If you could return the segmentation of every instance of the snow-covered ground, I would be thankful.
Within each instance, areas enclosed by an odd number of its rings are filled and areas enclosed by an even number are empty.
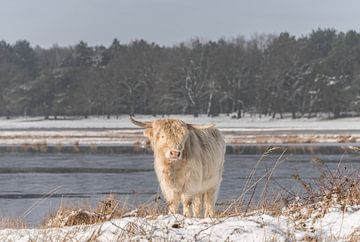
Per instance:
[[[360,142],[360,118],[346,118],[333,120],[311,119],[306,118],[293,120],[289,118],[283,119],[273,119],[269,117],[260,118],[257,116],[252,117],[248,116],[241,119],[232,119],[226,116],[221,116],[213,118],[202,116],[195,118],[190,115],[172,115],[164,118],[178,118],[190,123],[200,124],[213,123],[225,134],[227,144],[261,144],[298,143],[355,143]],[[144,141],[142,130],[134,126],[130,121],[128,116],[119,116],[121,117],[108,119],[100,117],[91,117],[87,119],[50,120],[46,120],[42,118],[18,118],[8,120],[4,118],[0,118],[0,145],[31,145],[35,144],[58,145],[112,145],[140,143]],[[151,116],[137,115],[136,118],[140,120],[154,120],[155,118]]]
[[[218,117],[210,118],[206,116],[201,116],[196,118],[191,115],[170,115],[163,118],[178,118],[184,120],[185,122],[198,124],[207,123],[213,123],[223,130],[245,130],[249,131],[256,130],[360,130],[360,117],[336,119],[329,120],[317,118],[310,119],[304,118],[293,120],[289,118],[281,119],[273,119],[270,117],[247,116],[241,119],[232,119],[226,115],[222,115]],[[85,129],[131,129],[136,127],[130,122],[128,115],[122,115],[117,118],[113,117],[109,119],[101,117],[90,117],[87,119],[77,118],[79,119],[55,120],[46,120],[42,117],[28,118],[22,118],[10,119],[0,118],[0,129]],[[137,115],[136,118],[142,121],[151,120],[164,117],[158,116],[155,119],[153,116]]]
[[[83,226],[76,226],[59,228],[41,229],[10,229],[0,230],[0,240],[5,241],[100,241],[215,241],[319,241],[357,241],[360,237],[360,212],[359,208],[354,208],[349,212],[342,212],[337,208],[332,208],[325,216],[314,221],[310,219],[303,224],[300,224],[284,216],[273,216],[261,213],[256,213],[251,216],[244,216],[228,217],[213,219],[205,219],[185,218],[180,215],[162,215],[154,219],[150,218],[131,217],[119,219],[99,224]]]

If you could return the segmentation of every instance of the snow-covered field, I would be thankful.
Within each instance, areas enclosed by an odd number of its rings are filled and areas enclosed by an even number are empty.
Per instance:
[[[323,120],[319,118],[309,119],[304,118],[293,120],[289,118],[281,119],[273,119],[269,117],[260,118],[257,116],[252,117],[248,116],[241,119],[232,119],[226,116],[222,116],[211,118],[204,116],[196,118],[190,115],[172,115],[164,118],[178,118],[190,123],[200,124],[213,123],[225,134],[227,144],[261,144],[266,143],[270,144],[287,143],[355,143],[360,142],[360,118],[347,118],[332,120]],[[41,117],[37,118],[18,118],[8,120],[4,118],[0,118],[0,145],[13,145],[36,144],[59,145],[71,145],[75,144],[86,145],[113,144],[111,145],[139,143],[143,141],[142,130],[134,126],[130,121],[128,116],[119,116],[121,117],[108,119],[100,117],[91,117],[87,119],[45,120]],[[136,118],[140,120],[154,120],[155,118],[151,116],[137,115]]]
[[[211,118],[206,116],[201,116],[196,118],[191,115],[172,115],[163,117],[159,116],[156,117],[143,115],[137,115],[136,118],[142,121],[153,120],[159,118],[176,118],[184,120],[185,122],[198,124],[207,123],[213,123],[223,130],[255,131],[260,130],[360,130],[360,117],[350,118],[334,119],[330,120],[326,119],[316,118],[309,119],[303,118],[293,120],[289,118],[279,119],[273,119],[267,116],[260,118],[256,116],[251,117],[247,116],[241,119],[232,119],[225,115]],[[101,117],[90,117],[86,119],[79,118],[75,119],[60,120],[46,120],[42,117],[28,118],[22,118],[10,119],[0,118],[0,129],[85,129],[132,129],[136,127],[130,122],[128,115],[122,115],[117,118],[113,117],[109,119]]]
[[[39,229],[24,229],[18,230],[10,229],[0,230],[0,240],[5,241],[126,241],[130,240],[135,241],[305,241],[358,241],[360,238],[360,211],[358,207],[354,207],[351,212],[343,212],[338,208],[332,208],[325,216],[314,221],[310,219],[301,224],[287,217],[281,216],[273,216],[262,213],[256,213],[250,216],[242,216],[228,217],[213,219],[205,219],[185,218],[180,215],[162,215],[154,219],[152,218],[129,217],[93,225],[65,227],[61,228]]]

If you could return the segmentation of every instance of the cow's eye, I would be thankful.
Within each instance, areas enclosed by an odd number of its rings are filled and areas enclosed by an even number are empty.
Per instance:
[[[161,138],[164,139],[166,137],[163,135],[161,135]]]

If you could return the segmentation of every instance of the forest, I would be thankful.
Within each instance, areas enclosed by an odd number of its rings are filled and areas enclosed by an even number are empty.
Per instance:
[[[76,116],[102,115],[106,117],[124,114],[147,114],[154,115],[175,114],[210,115],[228,114],[239,119],[246,113],[282,118],[284,113],[290,113],[293,118],[312,117],[320,113],[327,113],[329,117],[336,118],[348,115],[360,115],[360,34],[355,31],[339,32],[334,29],[317,29],[306,35],[297,37],[285,32],[278,34],[259,34],[247,39],[241,36],[213,41],[194,39],[171,46],[162,46],[139,39],[125,44],[115,38],[110,46],[90,46],[82,40],[76,45],[63,47],[56,44],[49,48],[33,46],[26,40],[20,40],[15,43],[0,42],[0,115],[9,118],[17,116],[42,116],[46,118],[54,118]]]

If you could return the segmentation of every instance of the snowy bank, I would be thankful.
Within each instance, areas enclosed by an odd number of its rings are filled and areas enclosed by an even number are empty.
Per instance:
[[[0,241],[87,241],[91,240],[102,241],[126,241],[130,240],[137,241],[227,241],[300,241],[313,239],[323,241],[347,241],[360,239],[360,209],[354,209],[350,212],[343,212],[339,209],[335,208],[314,222],[311,220],[306,221],[301,227],[297,226],[296,222],[285,216],[273,216],[259,213],[251,216],[244,217],[238,216],[213,219],[205,219],[185,218],[180,215],[162,215],[154,219],[150,218],[131,217],[114,220],[99,224],[82,226],[76,226],[59,228],[39,229],[10,229],[0,230]]]
[[[355,143],[360,142],[360,118],[347,118],[332,120],[310,119],[272,119],[268,117],[263,118],[253,117],[247,117],[240,119],[232,119],[226,116],[210,118],[206,116],[202,116],[195,118],[189,115],[172,115],[164,118],[178,118],[184,120],[185,122],[198,124],[213,123],[224,133],[227,144],[288,144],[295,143],[299,144],[310,143]],[[142,130],[135,127],[129,120],[129,116],[121,116],[117,118],[108,119],[93,117],[86,119],[52,120],[45,120],[42,118],[20,118],[8,120],[0,117],[0,145],[31,145],[35,144],[54,145],[60,146],[65,145],[125,145],[140,144],[144,142],[144,138]],[[137,115],[138,120],[154,120],[155,118],[151,116]]]
[[[274,119],[268,116],[264,116],[260,118],[257,116],[246,116],[240,119],[233,119],[225,115],[221,115],[217,117],[209,117],[202,115],[196,118],[191,115],[179,115],[159,116],[155,117],[147,115],[137,115],[136,118],[140,120],[152,120],[162,118],[174,118],[181,119],[188,123],[200,124],[209,123],[215,123],[220,129],[229,130],[250,131],[267,130],[271,131],[276,130],[360,130],[360,117],[329,119],[314,118],[310,119],[305,118],[293,119],[289,118],[279,119]],[[53,120],[47,120],[41,117],[22,117],[11,119],[0,118],[0,129],[86,129],[132,129],[136,128],[130,121],[128,115],[122,115],[118,117],[113,117],[109,119],[101,117],[90,117],[86,119],[80,118],[72,118]]]

